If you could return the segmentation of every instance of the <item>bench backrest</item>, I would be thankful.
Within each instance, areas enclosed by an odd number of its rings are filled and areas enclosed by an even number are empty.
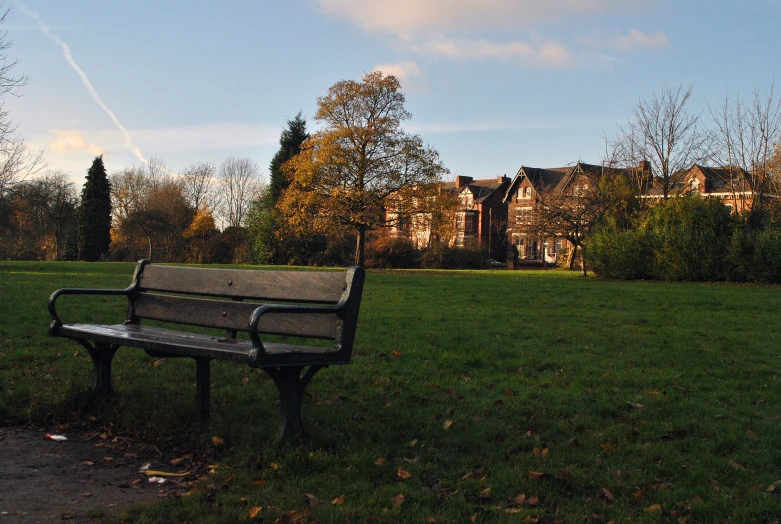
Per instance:
[[[353,311],[356,317],[360,301],[363,281],[363,269],[356,268],[340,271],[306,271],[246,270],[156,265],[141,260],[136,269],[128,317],[130,323],[145,319],[237,331],[247,331],[251,314],[260,305],[274,303],[315,304],[336,304],[342,301],[353,301],[345,311]],[[258,331],[262,333],[337,340],[345,337],[352,341],[357,318],[342,318],[335,313],[299,314],[270,313],[261,317]]]

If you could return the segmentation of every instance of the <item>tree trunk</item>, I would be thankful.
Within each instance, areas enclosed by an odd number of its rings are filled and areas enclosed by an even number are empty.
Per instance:
[[[582,268],[582,276],[586,277],[587,275],[587,271],[585,257],[585,250],[583,246],[581,244],[580,248],[580,252]]]
[[[354,260],[356,265],[360,266],[364,266],[365,258],[364,254],[365,250],[365,239],[366,229],[363,227],[359,227],[357,235],[355,256]]]

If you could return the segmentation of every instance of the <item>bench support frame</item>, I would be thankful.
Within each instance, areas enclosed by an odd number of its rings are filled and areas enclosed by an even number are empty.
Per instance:
[[[301,411],[304,392],[308,384],[316,372],[327,366],[317,365],[311,367],[302,375],[303,366],[295,366],[271,368],[262,368],[273,380],[279,392],[280,398],[280,425],[277,438],[281,440],[303,436],[303,425]]]

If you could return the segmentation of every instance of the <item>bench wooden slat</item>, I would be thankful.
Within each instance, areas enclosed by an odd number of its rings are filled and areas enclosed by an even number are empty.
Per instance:
[[[147,293],[139,293],[135,302],[135,315],[139,318],[230,330],[247,331],[250,316],[261,304],[245,302],[203,299],[188,297]],[[335,340],[338,318],[335,313],[298,314],[268,313],[262,317],[259,326],[259,333],[307,337]]]
[[[229,340],[216,336],[185,332],[150,326],[142,326],[130,324],[102,325],[86,324],[66,324],[61,327],[62,336],[114,343],[121,341],[122,345],[196,358],[206,358],[248,363],[252,343],[244,340]],[[268,343],[263,345],[269,355],[296,354],[303,356],[311,355],[318,362],[322,361],[323,356],[336,351],[332,348],[279,343]]]
[[[144,267],[139,284],[140,290],[149,290],[201,295],[208,295],[255,299],[263,301],[286,301],[322,303],[336,303],[345,289],[345,272],[273,271],[264,270],[260,271],[150,265]]]

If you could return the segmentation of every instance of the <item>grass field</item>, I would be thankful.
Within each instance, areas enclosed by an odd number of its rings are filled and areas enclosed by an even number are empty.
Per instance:
[[[59,286],[126,287],[133,264],[37,263],[0,263],[0,419],[8,423],[112,425],[113,432],[154,443],[161,449],[209,457],[219,468],[191,494],[130,512],[129,520],[141,522],[249,522],[252,508],[261,507],[254,520],[342,522],[610,522],[778,522],[781,515],[781,322],[781,289],[775,287],[599,281],[564,272],[368,272],[353,363],[322,370],[312,381],[304,407],[304,422],[310,434],[302,443],[277,448],[272,441],[277,427],[276,390],[268,377],[246,367],[217,361],[212,368],[212,418],[204,428],[197,421],[194,402],[194,364],[189,360],[158,361],[135,349],[121,349],[115,361],[115,395],[110,402],[94,403],[87,394],[91,365],[85,351],[74,342],[46,337],[48,295]],[[94,298],[64,309],[63,320],[118,321],[125,315],[122,301]],[[218,449],[211,440],[216,435],[225,441]]]

